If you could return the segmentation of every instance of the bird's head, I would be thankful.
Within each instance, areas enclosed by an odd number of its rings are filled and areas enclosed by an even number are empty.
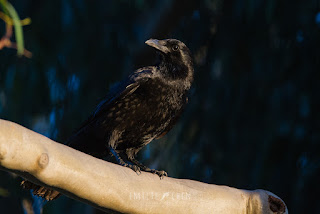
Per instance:
[[[161,60],[159,67],[160,71],[168,78],[172,80],[184,80],[191,83],[193,80],[193,63],[190,50],[188,48],[184,43],[178,40],[174,39],[156,40],[158,39],[148,39],[145,43],[150,46],[154,48],[160,52]]]

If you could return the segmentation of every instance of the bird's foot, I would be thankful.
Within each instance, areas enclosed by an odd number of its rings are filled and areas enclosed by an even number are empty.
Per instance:
[[[129,167],[130,168],[129,164],[124,161],[121,159],[119,159],[118,162],[121,166]]]
[[[139,166],[132,164],[128,164],[129,169],[130,168],[138,174],[141,174],[141,170]]]
[[[139,172],[141,173],[141,171],[150,172],[154,174],[157,174],[160,178],[161,180],[164,176],[168,176],[167,172],[163,171],[164,170],[159,170],[151,169],[147,167],[135,159],[133,158],[130,159],[130,160],[133,164],[135,166],[139,168]],[[133,170],[135,171],[134,168]]]
[[[123,161],[122,160],[119,164],[125,167],[127,167],[131,169],[138,174],[141,174],[141,170],[139,166],[129,163],[127,163]]]
[[[138,174],[141,174],[141,171],[150,172],[154,174],[157,174],[160,178],[161,179],[162,179],[167,176],[168,176],[167,172],[163,171],[164,170],[159,170],[151,169],[147,167],[144,167],[140,168],[139,166],[132,164],[125,164],[127,165],[123,165],[125,166],[132,169],[134,171]]]
[[[159,170],[151,169],[150,172],[154,174],[156,174],[161,178],[159,179],[163,179],[163,178],[168,176],[167,172],[163,171],[164,170]]]

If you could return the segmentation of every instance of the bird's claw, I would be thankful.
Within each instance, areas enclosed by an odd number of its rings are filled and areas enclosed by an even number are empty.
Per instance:
[[[156,174],[161,178],[159,179],[163,179],[163,178],[168,176],[167,172],[166,172],[162,170],[157,170],[153,169],[150,171],[154,174]]]
[[[139,166],[133,164],[129,164],[125,162],[120,163],[122,166],[127,167],[131,169],[138,174],[141,174],[141,170]]]
[[[122,160],[120,161],[119,162],[120,165],[125,167],[129,167],[129,164],[125,162]]]
[[[130,168],[138,174],[141,174],[141,170],[140,167],[139,167],[136,165],[130,165]]]

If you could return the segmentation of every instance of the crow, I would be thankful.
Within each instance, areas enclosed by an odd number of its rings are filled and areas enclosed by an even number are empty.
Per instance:
[[[104,100],[99,104],[91,115],[75,133],[68,140],[66,144],[71,147],[98,158],[104,158],[110,154],[114,156],[119,164],[130,168],[137,172],[145,171],[157,174],[161,178],[168,175],[166,172],[148,168],[135,159],[136,154],[146,145],[154,139],[162,138],[175,124],[181,115],[188,101],[188,92],[193,81],[193,62],[190,51],[184,43],[175,39],[169,39],[161,40],[151,39],[144,42],[148,45],[156,49],[160,54],[160,61],[157,65],[144,67],[137,70],[111,90]],[[23,181],[22,186],[27,189],[33,189],[33,194],[40,196],[48,200],[52,200],[58,197],[60,193],[54,190],[36,185],[28,181]]]

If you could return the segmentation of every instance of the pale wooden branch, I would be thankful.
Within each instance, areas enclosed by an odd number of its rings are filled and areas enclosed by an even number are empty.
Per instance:
[[[213,185],[190,180],[165,177],[161,181],[157,175],[143,172],[139,175],[127,168],[98,159],[51,140],[46,137],[25,128],[12,122],[0,120],[0,168],[6,171],[13,172],[37,184],[48,186],[68,196],[108,212],[113,211],[128,213],[245,213],[288,213],[286,206],[280,198],[269,192],[264,190],[247,191],[224,186]]]

